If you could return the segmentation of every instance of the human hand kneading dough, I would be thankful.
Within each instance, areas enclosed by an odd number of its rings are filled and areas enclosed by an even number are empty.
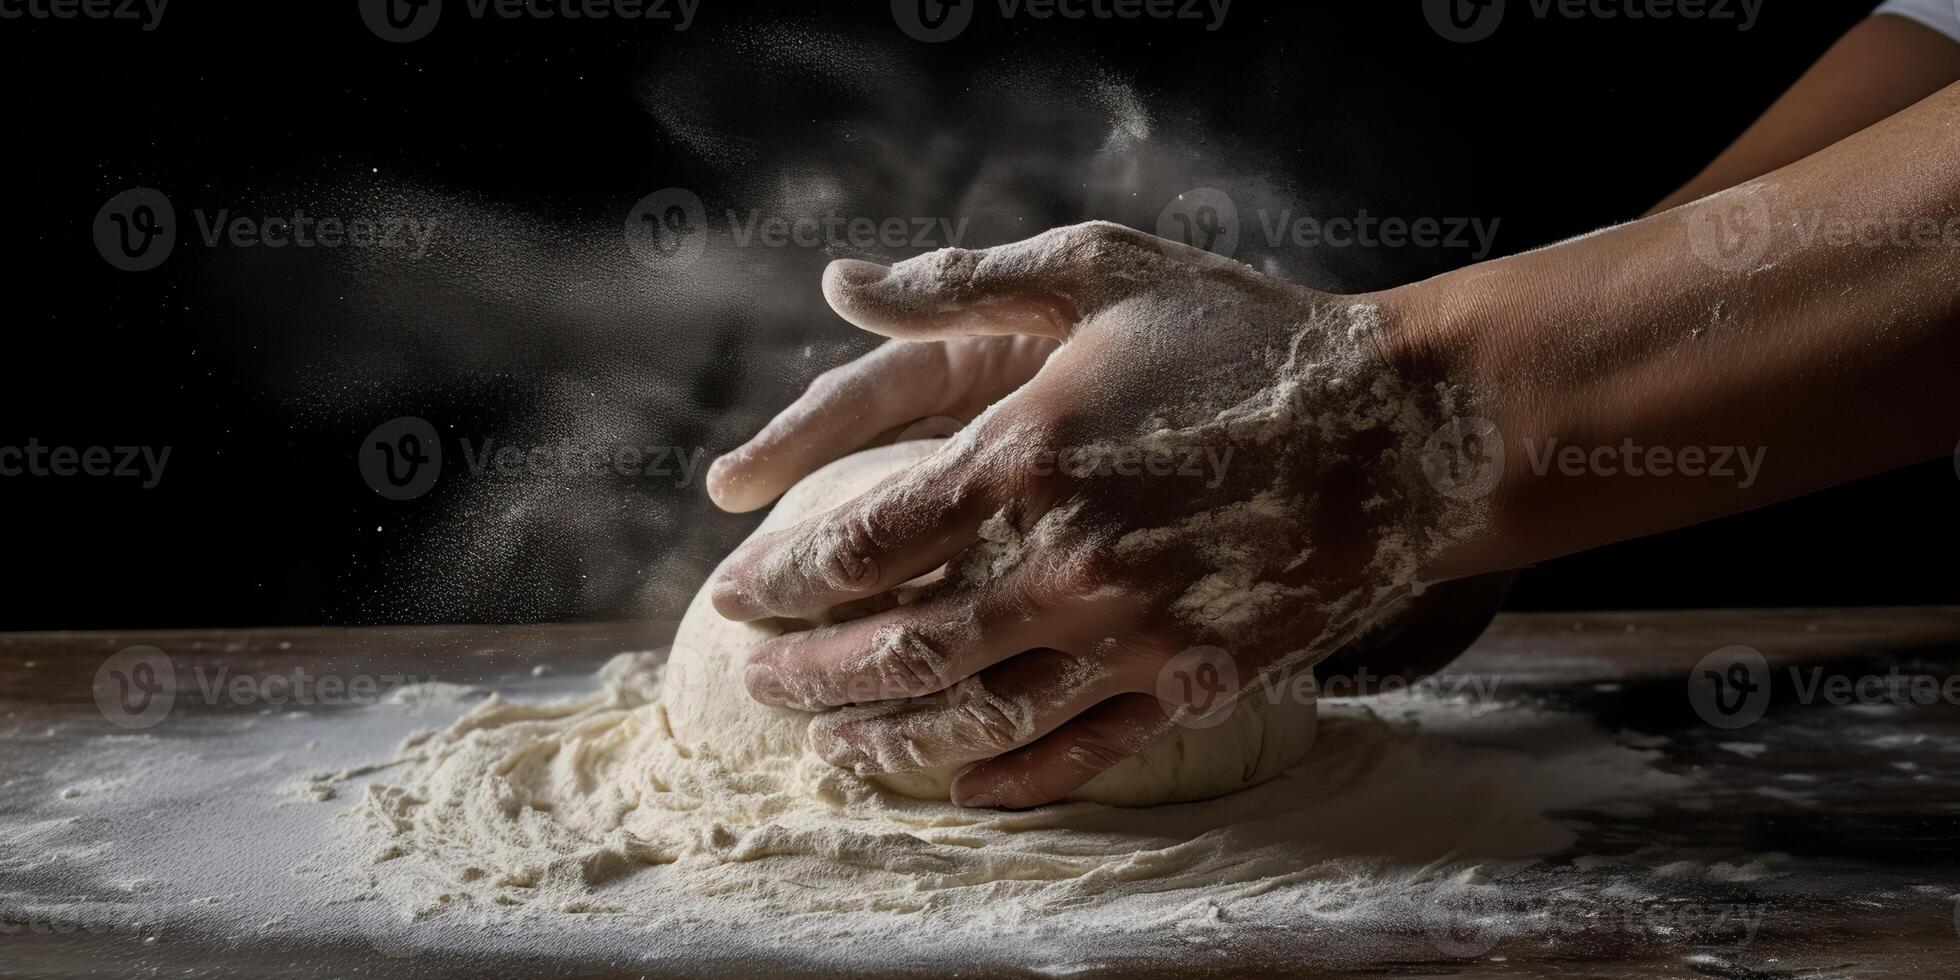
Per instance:
[[[713,585],[716,609],[733,619],[810,615],[883,593],[951,562],[946,578],[910,601],[852,621],[779,637],[755,652],[747,681],[758,700],[815,710],[874,702],[882,710],[830,712],[809,726],[813,746],[829,761],[873,774],[969,763],[952,782],[957,803],[1019,807],[1053,801],[1208,707],[1324,658],[1422,672],[1457,652],[1482,626],[1510,568],[1744,510],[1952,452],[1960,421],[1950,377],[1960,366],[1960,84],[1946,85],[1901,111],[1886,98],[1839,106],[1832,127],[1783,125],[1788,115],[1842,90],[1829,79],[1904,43],[1938,43],[1897,18],[1873,18],[1660,213],[1585,237],[1380,293],[1339,297],[1275,281],[1235,262],[1111,225],[1078,225],[989,251],[944,250],[891,268],[839,261],[826,273],[825,294],[847,320],[898,340],[834,374],[710,473],[711,492],[728,509],[758,508],[814,467],[930,415],[972,421],[929,458],[840,509],[750,542],[727,560]],[[1487,456],[1449,437],[1474,430]]]
[[[764,702],[808,709],[917,697],[922,700],[877,717],[826,715],[812,727],[813,744],[826,759],[867,774],[982,762],[955,780],[955,798],[969,804],[1029,805],[1058,797],[1173,730],[1183,711],[1214,710],[1260,680],[1333,651],[1409,595],[1418,554],[1445,498],[1413,491],[1423,479],[1408,451],[1434,429],[1435,399],[1395,364],[1377,307],[1279,282],[1232,261],[1116,226],[1092,223],[989,251],[942,251],[889,269],[860,262],[834,263],[824,284],[832,306],[858,326],[899,339],[816,384],[805,398],[713,470],[710,487],[730,510],[765,504],[803,474],[886,433],[934,415],[974,421],[929,459],[839,510],[753,542],[728,560],[714,590],[717,608],[730,618],[805,617],[879,593],[954,561],[983,538],[1020,543],[983,575],[957,574],[919,600],[872,616],[772,640],[752,657],[750,692]],[[1453,656],[1488,618],[1489,600],[1466,606],[1441,598],[1398,618],[1396,644]],[[1166,665],[1207,663],[1202,686]]]

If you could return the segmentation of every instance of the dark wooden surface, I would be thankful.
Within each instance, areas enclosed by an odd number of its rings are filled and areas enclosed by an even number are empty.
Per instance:
[[[1765,893],[1744,886],[1724,893],[1730,900],[1759,902],[1766,911],[1761,932],[1746,945],[1658,935],[1521,938],[1505,942],[1497,955],[1453,960],[1416,949],[1318,975],[1438,975],[1798,977],[1960,975],[1960,938],[1952,905],[1960,884],[1960,707],[1942,703],[1903,712],[1891,723],[1908,742],[1920,738],[1918,779],[1893,778],[1865,746],[1832,737],[1853,715],[1810,703],[1779,682],[1767,721],[1746,735],[1777,746],[1772,767],[1719,748],[1731,736],[1700,723],[1683,692],[1688,670],[1712,650],[1737,643],[1759,649],[1774,666],[1809,665],[1863,675],[1898,666],[1936,676],[1960,674],[1960,607],[1900,609],[1658,612],[1502,616],[1454,673],[1497,677],[1510,695],[1589,714],[1603,729],[1662,734],[1671,740],[1666,763],[1728,786],[1713,814],[1635,816],[1613,826],[1592,818],[1588,834],[1637,848],[1644,836],[1699,837],[1740,857],[1758,853],[1783,854],[1816,885]],[[664,623],[554,626],[0,634],[0,753],[28,751],[23,732],[48,733],[31,751],[58,754],[65,731],[78,741],[101,734],[93,684],[104,658],[132,645],[159,646],[184,670],[193,663],[262,678],[292,672],[413,672],[443,681],[497,688],[542,669],[570,678],[622,650],[658,649],[672,634]],[[15,923],[0,938],[0,976],[475,976],[490,972],[564,976],[659,975],[643,966],[587,961],[543,949],[533,962],[480,962],[465,956],[377,958],[372,950],[280,937],[241,944],[178,934],[161,946],[125,934],[25,929],[0,903],[0,921]],[[1295,971],[1251,951],[1228,970],[1164,963],[1111,963],[1110,972],[1126,975],[1257,975]],[[1819,805],[1799,808],[1747,791],[1797,769],[1821,778]],[[217,714],[238,709],[186,698],[176,711]],[[701,971],[730,977],[750,972],[732,963]],[[976,962],[966,975],[996,972]]]

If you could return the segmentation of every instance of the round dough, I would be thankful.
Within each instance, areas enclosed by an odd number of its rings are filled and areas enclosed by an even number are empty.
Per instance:
[[[742,676],[747,654],[765,640],[806,624],[783,620],[736,624],[715,613],[705,586],[695,597],[679,628],[663,684],[662,699],[673,734],[685,751],[738,771],[771,772],[815,758],[804,743],[809,713],[764,705],[749,698]],[[1185,730],[1098,775],[1068,798],[1121,806],[1140,806],[1205,799],[1247,788],[1272,778],[1302,759],[1315,741],[1316,707],[1311,699],[1281,698],[1273,705],[1262,687],[1241,699],[1230,718],[1212,727]],[[788,491],[756,533],[785,527],[847,502],[937,448],[934,441],[914,441],[862,452],[828,465]],[[919,799],[949,799],[952,768],[872,778],[884,788]]]

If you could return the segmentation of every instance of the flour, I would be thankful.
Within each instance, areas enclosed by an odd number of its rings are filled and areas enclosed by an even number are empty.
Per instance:
[[[1172,932],[1225,941],[1274,918],[1406,923],[1412,898],[1456,887],[1466,868],[1499,877],[1515,862],[1567,848],[1576,838],[1544,813],[1631,795],[1654,798],[1687,783],[1651,769],[1652,753],[1620,746],[1582,722],[1567,723],[1564,753],[1546,762],[1417,733],[1410,724],[1464,732],[1498,723],[1545,731],[1544,713],[1519,705],[1493,713],[1467,701],[1404,695],[1330,709],[1315,753],[1266,785],[1211,802],[1136,810],[1075,803],[1016,813],[976,810],[898,796],[846,771],[803,758],[744,772],[695,755],[674,739],[662,699],[663,657],[621,655],[602,670],[593,694],[535,705],[491,697],[447,728],[406,745],[398,767],[367,783],[343,818],[341,845],[305,866],[342,899],[386,901],[414,921],[460,918],[487,924],[641,920],[664,928],[730,922],[789,943],[812,958],[921,933],[954,945],[1016,935],[1102,937]]]

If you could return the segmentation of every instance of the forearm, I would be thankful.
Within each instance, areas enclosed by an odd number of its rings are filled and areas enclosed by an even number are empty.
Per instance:
[[[1886,118],[1960,78],[1960,45],[1924,25],[1896,16],[1869,17],[1851,30],[1729,147],[1694,178],[1659,203],[1649,214],[1658,213],[1752,179],[1796,161]]]
[[[1960,359],[1960,85],[1842,142],[1741,188],[1580,240],[1473,267],[1383,295],[1383,302],[1405,322],[1397,348],[1415,371],[1460,380],[1503,437],[1503,476],[1486,499],[1489,533],[1445,558],[1434,571],[1445,578],[1529,563],[1766,504],[1950,451],[1960,431],[1960,402],[1952,390]],[[1728,473],[1711,474],[1712,456],[1727,453]],[[1753,474],[1738,453],[1756,456]]]

